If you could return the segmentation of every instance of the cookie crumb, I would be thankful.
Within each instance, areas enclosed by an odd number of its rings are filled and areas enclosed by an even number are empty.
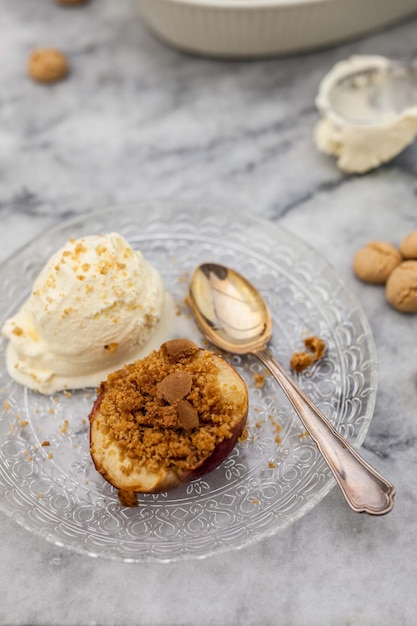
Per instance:
[[[238,440],[241,443],[243,443],[248,439],[249,433],[247,429],[248,428],[244,428],[241,435],[240,436]]]
[[[51,48],[39,48],[31,53],[28,62],[28,73],[33,80],[43,83],[53,83],[63,79],[68,74],[69,68],[66,56],[59,50]]]
[[[125,490],[119,490],[118,492],[118,496],[120,504],[125,507],[136,507],[138,506],[138,502],[136,494],[134,492]]]
[[[295,372],[299,373],[310,367],[313,363],[322,358],[325,352],[326,346],[325,342],[317,336],[311,336],[304,339],[304,345],[309,352],[303,351],[294,353],[290,360],[290,366]]]
[[[264,374],[260,373],[256,373],[254,376],[254,379],[255,385],[257,388],[262,389],[264,386],[265,382],[265,378]]]
[[[406,313],[417,313],[417,260],[406,260],[397,267],[395,269],[389,277],[386,286],[385,296],[387,300],[392,307],[401,312]]]
[[[186,339],[175,339],[164,343],[161,347],[163,351],[163,353],[173,358],[174,360],[179,361],[190,358],[194,354],[199,350],[198,346],[190,340]]]

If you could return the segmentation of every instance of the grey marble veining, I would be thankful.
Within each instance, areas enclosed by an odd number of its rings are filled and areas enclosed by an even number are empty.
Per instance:
[[[376,53],[409,60],[417,57],[417,23],[416,19],[368,37],[323,51],[285,58],[245,62],[223,62],[187,56],[166,47],[150,35],[137,19],[131,1],[93,0],[81,9],[63,9],[48,0],[2,1],[0,22],[0,174],[1,260],[46,228],[76,214],[144,198],[208,199],[225,206],[238,204],[264,218],[276,221],[310,243],[329,261],[360,300],[371,324],[377,349],[379,386],[375,412],[362,453],[397,485],[398,494],[393,512],[382,518],[363,517],[348,510],[337,490],[286,531],[248,548],[204,560],[164,565],[130,565],[76,555],[30,534],[7,516],[0,513],[0,624],[31,625],[270,626],[368,626],[413,625],[417,623],[417,492],[415,479],[417,462],[417,317],[401,315],[387,305],[381,288],[362,285],[352,276],[351,261],[356,248],[373,239],[388,239],[395,243],[417,225],[417,145],[412,146],[384,168],[359,178],[342,175],[331,160],[317,153],[311,137],[318,116],[313,103],[319,80],[333,64],[353,53]],[[33,48],[42,45],[58,46],[68,54],[73,71],[67,81],[51,87],[38,86],[26,77],[26,58]]]

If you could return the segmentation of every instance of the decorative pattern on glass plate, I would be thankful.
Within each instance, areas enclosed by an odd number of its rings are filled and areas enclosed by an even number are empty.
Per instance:
[[[88,415],[94,399],[94,390],[57,393],[50,397],[31,392],[10,380],[5,367],[5,343],[2,339],[0,374],[3,413],[0,423],[0,509],[30,531],[56,544],[86,554],[131,562],[154,561],[162,562],[202,557],[252,544],[292,524],[321,500],[336,483],[323,460],[275,382],[254,358],[226,355],[248,383],[250,396],[249,435],[219,468],[203,478],[170,493],[141,496],[139,508],[121,508],[116,491],[95,471],[89,455]],[[292,353],[303,348],[303,339],[308,333],[322,337],[328,347],[324,358],[298,377],[299,383],[340,432],[357,448],[363,441],[372,418],[376,391],[376,358],[369,325],[357,301],[348,292],[331,267],[312,249],[288,232],[272,224],[226,209],[165,202],[152,202],[109,210],[69,221],[36,239],[0,266],[1,297],[0,324],[22,304],[46,259],[69,238],[114,230],[121,233],[158,268],[184,315],[189,315],[184,305],[188,278],[199,263],[216,260],[239,271],[259,288],[272,310],[274,329],[271,351],[287,367]],[[257,386],[258,374],[265,378],[263,385]]]

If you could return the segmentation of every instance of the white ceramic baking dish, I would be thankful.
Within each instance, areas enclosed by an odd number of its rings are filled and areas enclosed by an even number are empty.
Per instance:
[[[136,0],[143,20],[154,33],[167,43],[188,52],[219,57],[252,57],[292,53],[333,44],[383,27],[417,13],[417,0]]]

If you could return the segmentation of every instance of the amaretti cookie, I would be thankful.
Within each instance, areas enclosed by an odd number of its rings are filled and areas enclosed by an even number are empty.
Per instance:
[[[38,82],[45,83],[53,83],[63,79],[68,74],[69,68],[68,62],[66,56],[59,50],[52,48],[39,48],[30,55],[28,62],[28,72],[32,79]]]
[[[365,282],[375,284],[385,284],[392,271],[401,263],[402,259],[401,255],[394,245],[388,242],[382,241],[375,241],[367,244],[356,253],[353,260],[353,268],[356,276]]]
[[[72,6],[84,4],[88,1],[86,0],[55,0],[56,4],[63,5],[67,5]]]

